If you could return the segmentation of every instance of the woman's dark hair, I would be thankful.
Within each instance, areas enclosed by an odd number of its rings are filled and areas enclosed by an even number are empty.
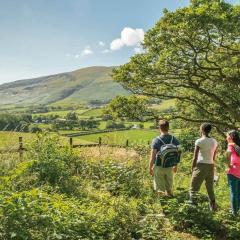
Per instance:
[[[232,130],[228,132],[228,134],[232,139],[235,144],[239,146],[240,146],[240,139],[239,134],[236,130]]]
[[[211,131],[212,127],[210,123],[204,123],[201,125],[201,129],[206,135],[207,137]]]

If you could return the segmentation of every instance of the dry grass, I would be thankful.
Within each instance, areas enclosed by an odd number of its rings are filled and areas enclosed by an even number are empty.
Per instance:
[[[0,176],[2,175],[10,170],[14,169],[19,162],[21,161],[25,161],[27,158],[26,154],[23,154],[23,158],[20,159],[19,153],[15,152],[16,153],[1,153],[0,156]]]
[[[76,149],[76,151],[80,156],[80,157],[85,159],[89,161],[90,159],[93,160],[105,161],[108,160],[114,160],[114,162],[120,162],[118,163],[126,162],[130,163],[135,162],[140,160],[140,156],[134,151],[135,150],[122,148],[114,147],[103,146],[99,147],[87,147],[79,149]]]

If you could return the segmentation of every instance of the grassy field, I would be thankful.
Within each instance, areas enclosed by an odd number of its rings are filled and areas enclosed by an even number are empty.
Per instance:
[[[3,107],[5,106],[0,106],[0,112],[3,113],[1,112],[16,113],[23,113],[25,112],[30,108],[26,107],[21,107],[11,106],[7,106]]]
[[[98,117],[102,115],[103,114],[103,110],[101,109],[91,109],[86,111],[81,114],[82,116],[93,117]]]
[[[23,139],[23,144],[25,147],[32,143],[36,138],[36,134],[32,133],[15,132],[1,131],[0,132],[0,149],[9,149],[9,150],[13,149],[17,149],[19,146],[19,137],[22,137]],[[74,144],[89,144],[93,142],[88,140],[89,139],[83,139],[78,138],[74,139]],[[69,144],[69,138],[67,137],[63,137],[61,136],[60,138],[63,144]],[[53,135],[57,133],[52,133]]]
[[[120,131],[105,133],[94,134],[83,136],[81,136],[74,138],[74,142],[76,138],[77,139],[86,140],[90,142],[98,142],[99,137],[101,137],[103,143],[124,145],[128,139],[130,144],[136,143],[141,144],[147,144],[148,141],[152,142],[152,139],[158,135],[158,131],[156,130],[127,130],[125,131]]]
[[[160,111],[164,111],[172,107],[174,107],[175,103],[175,100],[173,99],[169,100],[165,100],[161,103],[160,104],[156,104],[152,105],[152,109],[153,108],[159,111],[160,113]]]
[[[29,143],[35,138],[35,134],[30,133],[14,132],[7,132],[0,131],[0,148],[8,148],[6,149],[17,148],[19,145],[19,140],[18,142],[19,137],[23,137],[24,143],[30,144]]]

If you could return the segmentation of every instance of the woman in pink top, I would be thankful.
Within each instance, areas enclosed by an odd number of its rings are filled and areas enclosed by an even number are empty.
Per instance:
[[[240,138],[238,132],[235,130],[231,130],[227,135],[228,148],[227,150],[228,166],[227,175],[229,187],[230,187],[232,213],[235,217],[240,207]]]

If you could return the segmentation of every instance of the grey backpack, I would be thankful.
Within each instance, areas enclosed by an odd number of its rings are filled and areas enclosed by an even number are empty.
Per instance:
[[[174,137],[172,136],[170,143],[165,143],[161,137],[159,136],[158,138],[163,144],[160,149],[157,153],[156,158],[156,162],[158,166],[162,166],[164,168],[172,167],[177,165],[180,161],[180,152],[177,146],[173,144],[173,139]]]

